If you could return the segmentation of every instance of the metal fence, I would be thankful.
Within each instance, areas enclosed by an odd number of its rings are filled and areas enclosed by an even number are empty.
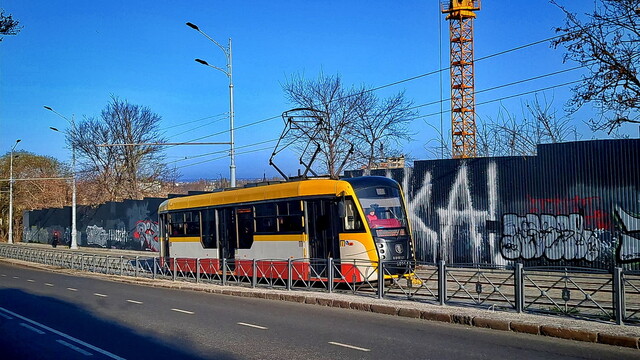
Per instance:
[[[352,294],[374,298],[423,302],[444,305],[467,306],[506,311],[542,313],[640,326],[640,272],[615,268],[613,273],[595,269],[542,267],[504,266],[469,264],[422,263],[402,264],[391,262],[350,261],[334,259],[277,259],[233,260],[172,258],[167,260],[156,257],[134,256],[110,256],[51,249],[41,249],[0,243],[0,257],[10,258],[65,268],[111,275],[246,287],[278,289],[292,291],[309,291]]]

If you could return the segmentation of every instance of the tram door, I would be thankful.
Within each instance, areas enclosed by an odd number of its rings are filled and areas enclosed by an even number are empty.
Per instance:
[[[169,249],[169,225],[168,214],[160,214],[161,221],[160,221],[161,225],[160,232],[161,230],[160,238],[161,240],[160,257],[166,258],[170,256]]]
[[[218,210],[218,221],[219,244],[219,259],[234,259],[237,241],[236,236],[236,222],[234,208],[224,208]]]
[[[337,207],[336,203],[330,200],[321,199],[319,200],[312,200],[307,202],[308,231],[309,240],[310,256],[313,259],[326,259],[330,257],[336,259],[340,259],[339,238],[339,232],[338,228],[339,224]],[[326,267],[326,262],[315,260],[313,266],[313,271],[312,276],[327,276]]]

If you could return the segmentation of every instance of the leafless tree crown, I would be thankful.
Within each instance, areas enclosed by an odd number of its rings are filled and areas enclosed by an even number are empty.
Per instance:
[[[320,171],[328,173],[332,177],[337,177],[342,164],[346,162],[348,166],[359,165],[370,167],[374,162],[386,156],[397,155],[392,147],[410,138],[409,124],[416,113],[411,107],[412,103],[405,98],[404,91],[385,99],[380,99],[369,89],[363,86],[346,88],[339,75],[329,76],[322,73],[314,80],[306,80],[302,75],[294,75],[283,87],[286,98],[297,107],[314,109],[324,114],[323,126],[317,128],[316,124],[308,124],[311,127],[291,132],[291,137],[297,142],[299,150],[303,150],[311,140],[317,141],[320,147]],[[319,130],[313,140],[307,135],[315,132],[314,126]],[[353,145],[355,156],[347,158]]]
[[[640,0],[598,0],[593,12],[581,16],[552,0],[554,4],[566,14],[565,24],[555,30],[563,35],[553,41],[553,47],[563,46],[566,50],[565,61],[574,61],[588,68],[588,74],[584,76],[584,81],[573,88],[574,95],[569,104],[569,109],[575,111],[588,102],[594,104],[600,113],[600,117],[591,121],[592,129],[611,131],[626,123],[640,123],[640,80],[638,73],[640,62]]]

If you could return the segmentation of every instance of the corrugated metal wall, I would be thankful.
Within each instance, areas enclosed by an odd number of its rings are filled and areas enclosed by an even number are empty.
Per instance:
[[[77,206],[77,217],[78,244],[82,246],[96,246],[140,250],[158,251],[158,220],[157,209],[164,198],[146,198],[142,200],[126,200],[122,202],[110,202],[96,206]],[[22,241],[29,242],[50,243],[55,233],[60,234],[60,241],[65,244],[70,242],[71,234],[71,211],[70,207],[29,211],[24,213],[23,218],[24,231]]]
[[[413,169],[375,170],[372,175],[389,176],[399,181],[405,190],[420,260],[429,261],[444,260],[449,263],[505,264],[518,260],[528,265],[585,266],[609,270],[614,264],[628,263],[635,267],[640,263],[640,139],[619,140],[604,140],[538,145],[538,156],[415,161]],[[358,176],[362,171],[348,172],[347,176]]]

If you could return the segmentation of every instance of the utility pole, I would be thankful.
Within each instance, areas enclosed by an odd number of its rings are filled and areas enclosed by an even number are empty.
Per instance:
[[[197,31],[208,39],[221,49],[225,55],[226,59],[226,65],[227,69],[225,70],[219,67],[211,65],[203,59],[195,59],[195,61],[201,64],[217,70],[223,73],[228,77],[229,81],[230,113],[229,112],[230,126],[230,187],[236,187],[236,172],[234,143],[234,91],[232,65],[232,39],[228,38],[228,47],[226,48],[219,44],[219,43],[204,32],[195,24],[187,22],[186,25]]]
[[[14,145],[11,149],[10,160],[10,190],[9,213],[9,232],[8,243],[13,245],[13,185],[14,181],[13,176],[13,155],[15,148],[22,139],[17,139]]]

